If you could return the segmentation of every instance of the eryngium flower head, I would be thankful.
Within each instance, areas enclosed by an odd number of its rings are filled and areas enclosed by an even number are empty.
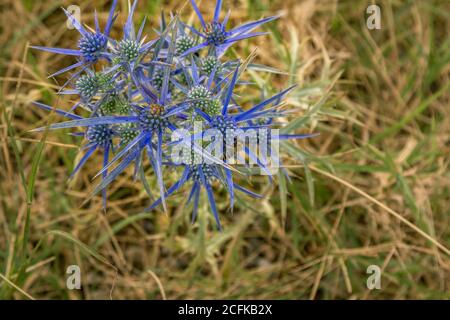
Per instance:
[[[152,83],[155,88],[160,89],[162,88],[163,84],[164,74],[162,69],[159,69],[155,70],[152,80]]]
[[[96,73],[95,77],[96,77],[98,87],[100,92],[105,93],[112,91],[115,89],[115,84],[112,78],[112,75],[105,73]]]
[[[219,116],[213,117],[211,122],[211,126],[221,132],[223,136],[224,142],[223,141],[224,144],[229,146],[234,145],[235,138],[234,134],[236,129],[238,129],[238,127],[234,119],[228,116],[220,115]]]
[[[208,115],[212,116],[219,115],[221,111],[222,105],[220,99],[212,99],[209,104],[204,110],[204,112]]]
[[[131,113],[132,108],[128,102],[122,99],[119,99],[116,104],[116,107],[118,114],[123,115],[127,115]]]
[[[192,147],[190,151],[183,150],[183,153],[181,157],[181,164],[188,165],[193,166],[191,165],[202,163],[202,155],[197,152],[194,151]]]
[[[218,129],[221,133],[225,135],[228,130],[233,130],[237,129],[237,127],[236,123],[233,118],[226,116],[221,115],[214,117],[211,122],[211,124],[214,128]]]
[[[182,54],[186,51],[190,49],[195,46],[196,42],[195,41],[192,37],[188,36],[183,36],[179,38],[178,38],[176,43],[176,47],[175,54],[178,56]]]
[[[104,114],[109,115],[116,113],[117,109],[116,103],[116,99],[114,98],[107,98],[105,102],[101,105],[101,110]]]
[[[165,112],[165,110],[163,106],[156,104],[152,104],[148,107],[145,107],[138,111],[138,119],[141,130],[146,131],[158,131],[163,129],[167,127],[169,123],[167,119],[163,117]]]
[[[215,56],[211,55],[203,59],[201,66],[201,70],[203,74],[210,75],[215,69],[216,71],[216,73],[220,73],[221,70],[220,69],[221,65],[220,60]]]
[[[208,47],[213,50],[213,51],[216,56],[220,56],[235,42],[261,35],[264,34],[259,32],[253,32],[254,29],[266,23],[275,19],[277,17],[271,17],[248,23],[227,31],[226,27],[228,20],[228,14],[223,21],[219,21],[222,4],[222,0],[217,0],[213,18],[211,22],[206,22],[197,5],[195,0],[190,0],[192,6],[198,17],[203,28],[203,33],[199,30],[191,29],[195,33],[203,39],[203,42],[186,51],[183,56],[194,53],[203,48]]]
[[[134,123],[123,123],[125,124],[120,124],[118,129],[118,133],[120,140],[120,144],[124,146],[125,146],[135,139],[139,134],[138,126]]]
[[[108,125],[93,125],[95,126],[90,126],[87,130],[86,135],[87,139],[92,143],[94,143],[97,145],[104,146],[110,143],[112,135],[112,131]]]
[[[85,33],[80,39],[78,44],[82,57],[88,62],[95,62],[100,58],[101,54],[106,48],[108,40],[102,33]]]
[[[119,42],[118,46],[118,50],[121,58],[124,62],[128,62],[129,63],[133,61],[139,57],[140,49],[140,44],[137,42],[130,39],[124,39]]]
[[[80,33],[81,37],[78,43],[78,50],[62,48],[56,48],[36,46],[31,46],[33,48],[53,53],[79,57],[77,62],[54,73],[52,76],[55,76],[79,67],[83,67],[91,65],[98,61],[102,57],[107,57],[107,50],[108,38],[113,24],[116,18],[115,10],[117,5],[117,0],[113,0],[104,31],[101,32],[97,15],[95,15],[95,31],[92,32],[86,28],[70,13],[64,9],[63,10],[73,27]]]
[[[198,85],[190,90],[188,93],[188,98],[189,100],[193,100],[194,101],[190,103],[193,108],[197,108],[203,111],[205,109],[210,105],[210,100],[212,96],[212,94],[206,87],[202,85]]]
[[[111,115],[117,113],[119,105],[122,103],[120,96],[115,92],[110,92],[105,98],[100,107],[102,112],[107,115]]]
[[[213,21],[213,22],[206,25],[204,29],[206,37],[206,39],[209,45],[219,46],[223,44],[227,38],[227,33],[223,24],[219,22],[215,21]]]
[[[89,100],[96,95],[99,89],[97,78],[95,75],[90,74],[86,74],[79,77],[75,84],[76,89],[79,91],[81,97],[85,100]]]

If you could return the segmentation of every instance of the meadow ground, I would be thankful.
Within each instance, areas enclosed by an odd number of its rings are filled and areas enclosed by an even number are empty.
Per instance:
[[[300,85],[287,99],[299,111],[291,119],[298,132],[320,132],[319,137],[284,146],[284,162],[292,177],[291,183],[279,175],[271,185],[265,177],[253,177],[252,188],[266,195],[261,202],[242,196],[231,215],[225,191],[216,197],[225,231],[217,232],[204,200],[198,221],[190,225],[190,208],[185,207],[185,193],[179,192],[170,200],[168,216],[160,210],[142,213],[149,200],[141,185],[131,181],[129,171],[109,190],[110,200],[107,213],[103,214],[99,197],[81,207],[93,184],[92,178],[99,169],[101,160],[93,161],[68,184],[67,177],[77,157],[80,141],[64,132],[52,132],[47,135],[26,132],[57,118],[32,107],[31,102],[38,100],[67,109],[70,100],[58,98],[54,91],[65,78],[47,79],[48,75],[68,65],[70,58],[34,51],[28,45],[74,47],[78,33],[67,29],[61,8],[77,3],[82,8],[82,21],[92,25],[93,1],[61,1],[1,0],[0,11],[0,299],[129,299],[196,299],[213,298],[236,299],[450,299],[450,100],[450,1],[282,0],[225,0],[225,6],[233,8],[231,24],[282,12],[282,18],[264,28],[272,35],[240,44],[235,54],[245,59],[257,46],[257,61],[285,71],[289,74],[251,73],[250,78],[270,94],[293,83]],[[138,6],[136,22],[149,15],[148,33],[156,25],[161,9],[176,11],[182,7],[182,1],[141,0]],[[70,265],[81,266],[83,290],[67,290],[65,269]],[[366,7],[374,2],[381,7],[382,23],[380,31],[366,28]],[[366,285],[369,265],[379,266],[382,272],[381,290],[369,290]],[[104,1],[94,1],[102,22],[110,5]],[[213,2],[203,0],[202,11],[212,14]],[[250,102],[258,98],[254,89],[242,96]],[[120,23],[126,11],[126,1],[120,1]],[[187,6],[181,13],[188,17],[192,11]],[[149,184],[155,184],[149,171]]]

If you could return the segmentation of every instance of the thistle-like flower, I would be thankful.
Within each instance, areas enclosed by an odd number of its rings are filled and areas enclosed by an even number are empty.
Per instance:
[[[233,92],[238,79],[239,71],[239,65],[233,74],[233,76],[228,86],[223,88],[217,95],[222,98],[221,102],[221,111],[217,114],[209,114],[196,106],[195,111],[196,113],[203,118],[209,128],[215,129],[220,133],[223,140],[214,140],[209,147],[213,147],[217,144],[224,147],[235,146],[237,138],[235,134],[239,129],[243,132],[257,128],[263,128],[266,126],[255,126],[250,122],[264,117],[275,118],[281,116],[283,112],[278,112],[274,111],[274,107],[268,109],[267,106],[280,104],[280,100],[296,86],[291,87],[265,100],[245,111],[235,112],[230,112]],[[184,161],[183,164],[188,173],[183,175],[184,179],[183,178],[168,191],[167,196],[179,189],[180,185],[185,183],[189,177],[194,181],[194,187],[190,197],[198,198],[198,190],[202,184],[207,191],[209,202],[219,228],[220,224],[214,199],[212,192],[211,183],[215,178],[220,179],[226,185],[230,198],[230,206],[233,207],[234,203],[234,189],[237,188],[241,191],[253,196],[258,197],[259,196],[235,184],[231,168],[217,164],[211,164],[203,163],[193,166],[191,162]],[[276,139],[282,140],[303,139],[314,136],[313,134],[291,135],[285,134],[281,134],[274,136],[267,130],[263,130],[264,137],[259,133],[251,143],[258,143],[258,140],[263,138],[267,140]],[[270,170],[265,166],[266,159],[262,159],[248,147],[244,146],[244,151],[245,155],[254,161],[267,175],[271,175]],[[225,149],[220,160],[226,164],[229,160],[227,151]],[[194,136],[193,140],[203,139],[204,135],[208,133],[205,131]],[[152,209],[158,205],[161,200],[157,200],[149,209]],[[196,202],[194,199],[194,217],[196,212]]]
[[[253,32],[254,29],[277,18],[276,16],[266,18],[245,24],[227,31],[226,27],[228,22],[230,11],[226,16],[223,21],[219,21],[222,4],[222,0],[217,0],[213,19],[210,23],[205,20],[198,7],[195,0],[189,0],[199,19],[202,27],[202,31],[196,29],[192,27],[188,27],[193,33],[202,39],[201,43],[184,52],[183,55],[184,56],[194,53],[203,48],[208,47],[217,57],[222,56],[231,45],[236,42],[265,34],[260,32]]]
[[[109,15],[104,31],[100,30],[97,15],[95,15],[95,32],[87,28],[66,12],[70,20],[81,35],[77,50],[67,49],[35,47],[50,52],[76,56],[79,62],[55,73],[58,74],[81,67],[60,90],[61,94],[78,96],[77,101],[68,112],[36,101],[35,105],[42,109],[55,112],[69,121],[50,124],[49,130],[82,128],[73,134],[84,138],[83,153],[71,176],[78,172],[95,153],[102,153],[103,159],[101,168],[95,177],[102,177],[89,197],[101,193],[106,208],[106,188],[129,167],[134,167],[134,179],[141,179],[147,192],[148,186],[144,173],[144,161],[148,159],[157,182],[159,198],[146,209],[151,210],[160,205],[167,211],[167,198],[191,184],[187,203],[193,203],[193,222],[197,215],[201,191],[205,190],[210,208],[219,229],[221,225],[214,195],[215,188],[221,186],[226,189],[230,200],[230,209],[234,208],[235,190],[257,199],[261,196],[237,184],[236,167],[228,148],[242,145],[237,134],[263,129],[249,139],[251,145],[257,145],[273,141],[309,138],[311,134],[301,135],[274,134],[271,130],[281,127],[275,119],[289,115],[283,108],[283,99],[294,87],[288,88],[249,108],[242,106],[235,89],[238,84],[245,90],[250,83],[238,80],[250,63],[240,64],[239,60],[227,60],[224,54],[232,43],[263,34],[252,31],[277,17],[270,17],[227,30],[228,15],[220,22],[219,17],[223,1],[217,0],[213,20],[206,23],[194,0],[190,0],[202,26],[202,32],[180,22],[177,15],[167,24],[162,14],[161,27],[155,39],[147,42],[144,34],[145,18],[136,33],[132,17],[137,7],[137,0],[129,8],[129,12],[123,28],[123,36],[116,39],[109,37],[112,25],[116,18],[115,11],[118,0],[114,0]],[[243,151],[236,154],[236,158],[251,159],[264,174],[271,175],[265,158],[244,144]],[[182,169],[181,178],[167,189],[164,172],[178,168]],[[181,157],[174,159],[174,153],[181,146],[183,151]],[[201,49],[209,47],[207,55],[196,53]],[[212,132],[217,133],[212,140],[204,140]],[[83,108],[83,116],[78,115],[78,107]],[[69,82],[72,87],[63,90]],[[33,131],[44,131],[43,127]],[[244,161],[244,166],[251,166]]]
[[[105,27],[103,32],[100,30],[98,18],[97,14],[95,12],[95,32],[92,32],[84,27],[76,18],[64,9],[63,9],[71,23],[76,29],[80,33],[81,37],[78,42],[78,49],[71,49],[55,48],[36,46],[31,46],[33,48],[53,53],[78,57],[78,62],[56,72],[49,76],[50,77],[64,73],[79,67],[83,67],[82,70],[87,67],[95,63],[101,58],[108,59],[108,54],[107,50],[108,40],[112,26],[117,16],[115,12],[117,4],[117,0],[113,0],[113,1]],[[77,72],[72,78],[78,76]]]

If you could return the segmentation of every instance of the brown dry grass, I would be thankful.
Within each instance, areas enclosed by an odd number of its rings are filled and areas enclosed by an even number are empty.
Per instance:
[[[321,136],[298,145],[313,156],[307,162],[314,179],[314,205],[310,199],[304,165],[291,155],[286,160],[294,182],[288,186],[286,204],[278,187],[256,178],[253,187],[268,196],[261,202],[243,198],[232,216],[228,211],[224,192],[218,201],[225,227],[224,233],[214,232],[205,204],[199,220],[193,227],[189,223],[189,212],[183,205],[185,194],[175,195],[168,217],[161,212],[140,214],[148,201],[140,185],[133,183],[126,174],[108,191],[111,196],[107,215],[102,214],[100,200],[96,199],[84,207],[79,207],[92,185],[91,178],[99,168],[94,162],[68,186],[66,179],[76,157],[79,141],[62,133],[51,133],[47,138],[32,198],[28,197],[20,176],[29,177],[42,135],[30,135],[27,130],[46,124],[49,114],[31,108],[30,101],[41,100],[67,108],[71,103],[55,96],[56,81],[45,77],[69,63],[68,58],[27,50],[27,44],[72,47],[77,33],[66,30],[64,16],[58,8],[73,3],[69,1],[36,2],[7,0],[0,4],[0,39],[2,46],[0,66],[1,103],[0,143],[0,264],[0,298],[25,298],[92,299],[229,298],[286,299],[449,298],[450,196],[449,152],[450,146],[449,81],[450,59],[448,2],[442,1],[380,1],[383,15],[382,30],[370,32],[364,25],[366,1],[296,1],[225,1],[225,5],[233,4],[233,23],[280,11],[285,14],[272,29],[274,36],[254,41],[236,50],[244,57],[257,45],[259,62],[294,73],[306,97],[290,97],[290,104],[307,107],[330,91],[326,104],[308,123],[308,129],[321,132]],[[65,288],[66,266],[78,264],[82,270],[83,291],[70,291]],[[366,287],[366,267],[374,263],[383,269],[382,290],[369,291]],[[158,1],[141,1],[138,12],[158,16]],[[262,76],[267,87],[282,88],[290,80],[286,77]],[[108,6],[99,1],[96,5],[101,19],[105,18]],[[178,1],[164,1],[164,8],[179,8]],[[92,12],[91,2],[83,1],[82,12]],[[30,208],[30,230],[26,230],[27,202]],[[204,1],[205,12],[213,9],[212,1]],[[11,119],[14,132],[8,132],[7,119]],[[121,1],[121,11],[125,12],[125,1]],[[337,84],[332,81],[341,73]],[[90,23],[92,16],[83,21]]]

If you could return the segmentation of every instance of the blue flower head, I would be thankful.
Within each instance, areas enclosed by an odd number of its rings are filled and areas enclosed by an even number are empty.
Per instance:
[[[112,26],[117,17],[115,10],[117,6],[117,0],[113,0],[113,1],[103,33],[101,30],[99,24],[97,13],[95,11],[95,31],[93,32],[87,29],[72,15],[64,9],[63,9],[68,18],[77,31],[80,33],[81,37],[78,42],[78,49],[50,48],[51,47],[31,46],[33,48],[53,53],[78,57],[78,62],[60,70],[57,72],[52,74],[50,77],[64,73],[79,67],[88,67],[102,58],[107,58],[108,55],[107,50],[108,40]]]
[[[213,144],[218,143],[225,145],[235,145],[235,141],[236,137],[232,133],[238,130],[245,131],[265,126],[254,126],[252,121],[265,117],[274,118],[282,116],[282,112],[273,112],[274,108],[266,108],[269,106],[279,104],[281,100],[293,87],[287,89],[260,103],[245,111],[231,112],[233,91],[238,80],[239,70],[238,65],[228,85],[221,88],[217,95],[220,99],[220,103],[221,109],[219,113],[209,114],[200,107],[195,107],[195,112],[204,119],[206,125],[210,128],[217,129],[222,135],[224,141],[214,141]],[[253,197],[260,197],[259,195],[248,190],[236,184],[233,177],[233,170],[230,168],[217,163],[210,164],[208,163],[192,164],[193,157],[188,160],[180,164],[185,167],[183,177],[169,189],[165,196],[168,197],[179,189],[185,182],[192,181],[193,184],[189,198],[189,203],[193,198],[194,202],[193,217],[195,218],[197,212],[199,192],[202,187],[206,190],[209,203],[219,229],[221,226],[213,194],[212,183],[219,180],[227,189],[230,199],[230,206],[233,207],[235,189],[243,192]],[[264,159],[261,159],[247,147],[244,148],[246,156],[253,159],[262,170],[271,175],[264,163]],[[268,141],[273,138],[282,140],[301,139],[307,138],[314,135],[290,135],[284,134],[273,137],[270,135],[270,131],[262,131],[266,132]],[[157,199],[148,209],[150,210],[161,204],[161,199]],[[206,131],[193,137],[194,140],[202,139]],[[201,152],[200,156],[202,158],[204,150],[193,150],[193,153]],[[221,161],[227,163],[227,157],[225,152]]]
[[[277,18],[276,16],[266,18],[256,21],[248,23],[230,30],[226,29],[229,17],[229,12],[226,16],[223,21],[220,21],[220,14],[222,6],[222,0],[217,0],[213,19],[209,23],[205,20],[198,7],[195,0],[190,0],[191,4],[199,19],[203,30],[198,30],[192,27],[186,26],[194,34],[201,38],[202,42],[186,51],[182,54],[185,56],[196,52],[203,48],[208,47],[217,56],[222,56],[231,45],[236,42],[242,40],[265,34],[260,32],[253,32],[253,30],[260,26]]]
[[[101,167],[95,177],[101,177],[88,199],[100,193],[106,210],[106,189],[128,168],[134,169],[134,179],[140,179],[149,195],[153,199],[153,191],[149,189],[144,172],[148,160],[156,181],[159,198],[146,209],[151,211],[160,205],[167,211],[167,198],[189,186],[188,203],[193,205],[192,220],[196,219],[201,193],[205,192],[212,213],[219,229],[221,225],[214,192],[219,187],[225,189],[229,197],[230,210],[234,207],[236,191],[255,198],[262,196],[237,184],[236,168],[227,152],[216,155],[210,153],[209,147],[220,149],[239,144],[235,133],[261,129],[253,142],[309,138],[313,135],[289,134],[272,134],[270,130],[281,126],[276,120],[289,114],[283,107],[283,99],[294,87],[284,90],[249,107],[242,105],[235,86],[239,85],[244,96],[250,83],[238,80],[251,64],[228,59],[224,54],[233,43],[263,34],[252,31],[277,17],[270,17],[227,30],[228,15],[220,21],[222,1],[217,0],[213,19],[206,22],[194,0],[190,1],[200,21],[202,28],[198,30],[181,22],[178,16],[172,16],[168,24],[162,14],[160,28],[155,39],[147,42],[144,32],[145,18],[136,32],[133,17],[137,7],[136,0],[130,6],[120,39],[111,38],[110,32],[116,17],[117,0],[114,0],[104,30],[100,29],[97,14],[95,14],[95,31],[83,26],[70,14],[65,12],[81,36],[77,49],[34,47],[45,51],[77,57],[78,62],[55,73],[59,74],[79,68],[62,87],[59,93],[76,96],[76,101],[68,112],[36,101],[36,106],[64,117],[67,121],[50,124],[49,130],[82,128],[72,135],[84,138],[84,145],[79,149],[83,152],[70,177],[82,169],[88,161],[93,161],[95,152],[102,155]],[[238,157],[250,159],[271,178],[264,159],[246,146]],[[180,170],[181,177],[173,184],[166,183],[166,171]],[[179,160],[173,159],[172,151],[181,145],[186,151]],[[210,130],[217,132],[219,136],[208,144],[203,140]],[[203,48],[209,48],[206,55],[196,53]],[[69,82],[71,87],[63,90]],[[196,133],[197,123],[201,129]],[[33,131],[44,131],[43,127]]]
[[[135,0],[129,9],[129,13],[125,24],[123,28],[123,38],[118,41],[113,40],[113,51],[110,56],[113,63],[113,68],[117,70],[120,65],[124,69],[132,72],[137,68],[142,67],[141,63],[143,59],[153,46],[156,44],[157,40],[153,40],[146,43],[143,34],[146,21],[146,16],[143,20],[137,33],[135,31],[133,19],[134,14],[137,4],[137,0]]]

